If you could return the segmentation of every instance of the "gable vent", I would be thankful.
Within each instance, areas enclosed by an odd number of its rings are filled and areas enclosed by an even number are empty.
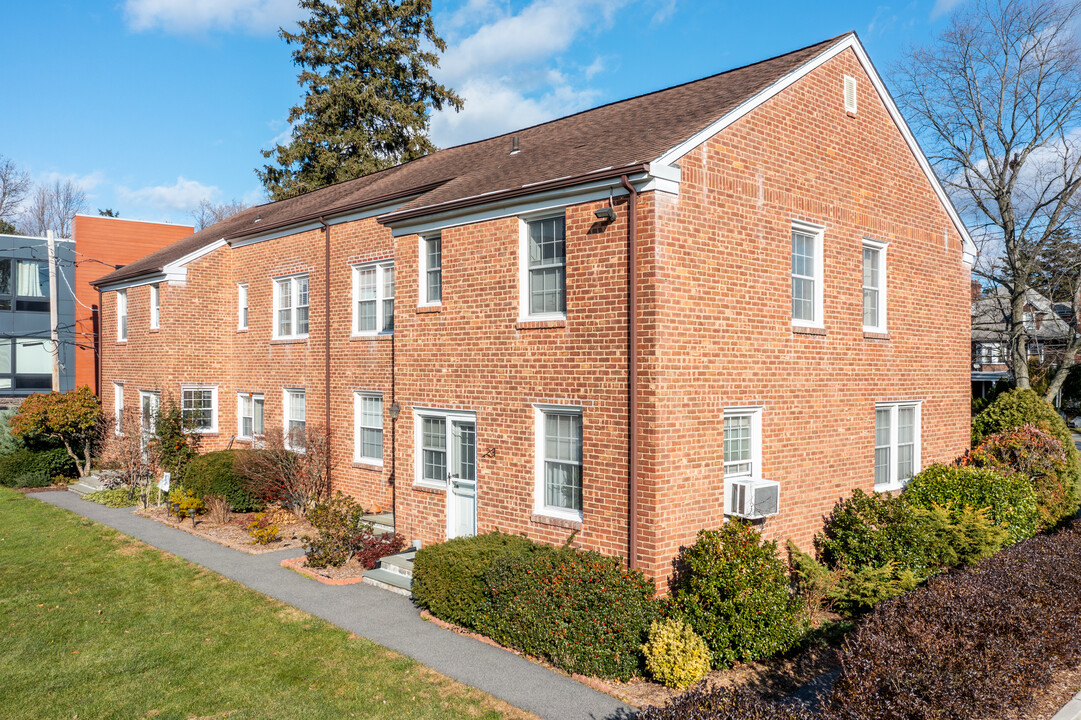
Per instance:
[[[844,97],[845,111],[851,113],[856,113],[857,109],[857,87],[855,78],[848,76],[844,76]]]

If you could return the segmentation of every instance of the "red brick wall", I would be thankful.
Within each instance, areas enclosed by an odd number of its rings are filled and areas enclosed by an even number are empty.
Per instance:
[[[662,584],[680,545],[692,541],[696,530],[722,523],[722,409],[733,406],[763,405],[763,475],[781,482],[781,514],[764,525],[767,536],[793,536],[804,548],[835,500],[855,487],[873,487],[874,401],[923,400],[921,463],[952,459],[964,450],[968,437],[969,287],[958,235],[850,52],[844,54],[683,157],[680,196],[650,192],[640,196],[638,215],[641,488],[639,562]],[[443,306],[418,308],[418,237],[393,238],[371,218],[332,227],[331,397],[337,485],[369,505],[395,505],[400,533],[429,543],[445,538],[446,494],[414,487],[414,408],[470,411],[477,416],[478,529],[508,531],[559,544],[571,528],[534,518],[534,402],[583,407],[584,517],[576,544],[611,554],[627,555],[627,387],[626,198],[616,201],[617,220],[606,226],[595,221],[595,203],[567,207],[567,321],[524,325],[518,322],[518,218],[498,219],[443,231]],[[267,428],[282,424],[281,388],[306,387],[308,423],[322,422],[324,410],[324,243],[320,230],[233,249],[220,249],[191,264],[186,284],[162,288],[162,330],[147,331],[147,287],[129,289],[129,341],[116,345],[114,293],[105,299],[105,378],[124,378],[128,404],[137,402],[137,389],[154,387],[176,394],[184,381],[219,385],[219,432],[206,446],[223,447],[236,429],[236,390],[265,392]],[[825,335],[800,334],[790,327],[790,221],[796,218],[825,225]],[[393,257],[396,263],[395,339],[351,339],[351,263]],[[307,268],[312,296],[308,341],[284,344],[271,342],[271,277]],[[865,338],[861,318],[861,244],[864,236],[888,243],[888,338]],[[353,395],[356,390],[384,393],[384,468],[352,467]],[[250,331],[236,332],[236,284],[249,282]],[[850,117],[842,109],[843,74],[859,77],[859,113]],[[394,399],[403,407],[394,432],[388,414]],[[112,385],[106,383],[104,403],[112,408]]]

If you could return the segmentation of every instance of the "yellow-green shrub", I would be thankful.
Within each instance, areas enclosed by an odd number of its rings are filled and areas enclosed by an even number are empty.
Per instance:
[[[705,642],[689,625],[678,619],[669,619],[661,621],[652,621],[647,642],[642,647],[647,669],[653,678],[669,687],[683,689],[693,684],[705,676],[710,670],[710,654]]]

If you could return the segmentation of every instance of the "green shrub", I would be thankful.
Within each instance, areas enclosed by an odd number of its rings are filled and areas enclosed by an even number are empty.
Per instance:
[[[106,489],[92,492],[84,495],[82,499],[112,508],[119,508],[134,507],[141,504],[139,495],[128,488],[118,488],[116,489]],[[148,503],[155,504],[159,501],[159,492],[156,486],[150,488]]]
[[[11,487],[45,486],[50,484],[53,477],[58,475],[71,478],[77,475],[76,464],[64,448],[54,448],[37,452],[25,449],[21,449],[5,455],[0,455],[0,485]],[[26,482],[40,482],[35,485],[27,485]]]
[[[256,515],[254,520],[248,523],[248,532],[255,544],[266,545],[280,540],[280,526],[272,522],[265,512],[261,512]]]
[[[11,419],[17,414],[17,408],[5,408],[0,410],[0,454],[9,454],[25,447],[23,441],[19,438],[14,437],[11,433],[10,428]]]
[[[1020,474],[1028,478],[1036,491],[1041,512],[1043,527],[1051,527],[1078,510],[1075,495],[1076,474],[1071,468],[1067,454],[1060,440],[1055,436],[1038,428],[1034,425],[1030,424],[987,436],[980,445],[976,447],[962,459],[962,464],[992,469],[1006,475]]]
[[[705,641],[711,650],[714,667],[724,667],[737,660],[756,660],[784,652],[793,646],[805,632],[805,626],[801,619],[802,599],[790,593],[784,564],[778,556],[775,542],[762,542],[760,534],[748,524],[733,520],[718,530],[700,530],[695,545],[681,551],[672,585],[671,604],[675,614],[688,622]]]
[[[792,540],[788,540],[786,546],[788,556],[790,579],[795,590],[802,599],[807,613],[808,620],[814,623],[822,611],[832,608],[834,593],[843,571],[828,568],[810,555],[801,551]]]
[[[938,566],[942,568],[970,565],[992,555],[1004,546],[1010,538],[1006,529],[992,524],[988,508],[976,508],[965,506],[955,509],[933,503],[929,509],[917,508],[916,511],[922,520],[928,549],[928,556],[934,557]]]
[[[651,624],[648,639],[642,647],[646,668],[654,679],[669,687],[683,689],[697,682],[710,671],[710,654],[704,641],[696,634],[691,626],[677,619],[667,619],[662,621],[655,621]]]
[[[929,559],[921,519],[901,497],[885,493],[873,493],[869,495],[858,489],[849,498],[839,501],[825,521],[823,530],[813,538],[818,559],[831,569],[857,569],[865,567],[881,567],[891,562],[922,577],[927,575],[936,564],[934,558]]]
[[[913,589],[919,584],[920,580],[908,569],[898,568],[896,563],[888,562],[880,567],[866,566],[855,569],[847,569],[840,574],[837,584],[831,591],[831,599],[836,610],[844,615],[851,616],[869,611],[878,603]]]
[[[525,538],[496,531],[468,538],[459,538],[423,547],[417,553],[414,560],[412,590],[415,602],[440,619],[475,630],[477,618],[488,598],[488,590],[484,578],[492,564],[504,558],[526,557],[538,552],[549,552],[552,548],[537,544]]]
[[[987,515],[991,525],[1005,529],[1010,543],[1033,536],[1040,527],[1041,519],[1036,493],[1031,484],[1022,476],[1005,477],[994,471],[982,468],[949,466],[937,464],[926,468],[910,480],[900,498],[909,506],[929,510],[935,505],[948,506],[958,511],[966,506],[973,508],[987,508]]]
[[[257,496],[248,489],[246,483],[237,471],[238,463],[243,462],[243,455],[252,451],[244,450],[224,450],[206,453],[190,459],[182,483],[183,487],[191,489],[204,500],[209,495],[218,495],[228,500],[232,512],[255,512],[263,509],[262,503]]]
[[[319,533],[314,539],[305,535],[307,564],[312,567],[322,568],[329,565],[339,567],[345,564],[353,554],[353,539],[362,532],[371,530],[371,525],[363,522],[364,509],[351,497],[339,492],[332,498],[316,504],[308,513],[308,520]]]
[[[529,655],[545,659],[564,671],[625,680],[638,673],[642,665],[640,650],[652,622],[659,615],[654,584],[639,571],[629,570],[621,558],[564,548],[530,555],[507,557],[491,566],[484,577],[490,593],[484,610],[477,619],[478,630],[500,643]]]

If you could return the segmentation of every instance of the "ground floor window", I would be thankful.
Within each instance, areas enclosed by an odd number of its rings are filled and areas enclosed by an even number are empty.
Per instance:
[[[583,501],[583,459],[582,454],[583,422],[581,409],[576,407],[556,406],[535,406],[536,440],[536,484],[535,509],[538,513],[580,521],[582,517]]]
[[[920,406],[919,402],[901,402],[897,403],[877,403],[875,411],[874,481],[877,490],[899,488],[919,470]]]
[[[284,428],[287,447],[296,450],[302,450],[305,443],[304,437],[306,424],[306,398],[304,389],[291,388],[283,390]]]
[[[265,399],[262,393],[238,393],[238,438],[249,440],[265,435],[265,424],[264,419]]]
[[[217,387],[195,386],[181,386],[181,406],[182,416],[186,428],[195,432],[214,432],[217,428]]]
[[[383,418],[382,393],[372,393],[356,392],[354,399],[355,414],[354,441],[354,457],[358,462],[382,464],[383,460]]]

